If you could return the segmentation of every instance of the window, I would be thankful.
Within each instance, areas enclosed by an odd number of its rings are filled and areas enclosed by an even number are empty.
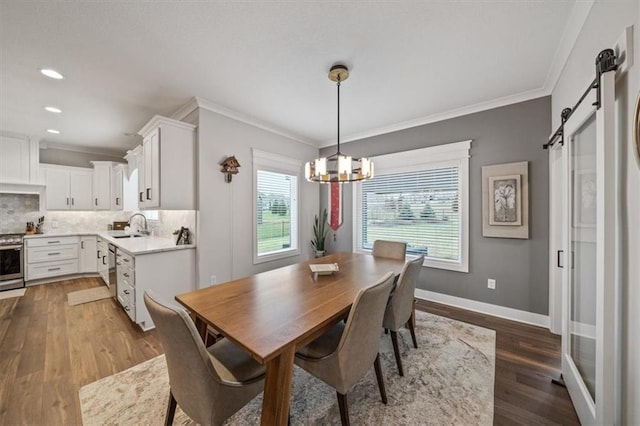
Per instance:
[[[300,254],[298,242],[298,191],[301,163],[289,158],[254,150],[254,174],[255,178],[254,193],[254,233],[255,237],[254,250],[254,264]]]
[[[408,255],[425,255],[425,266],[468,272],[468,153],[471,141],[467,141],[382,156],[374,158],[377,172],[375,178],[358,185],[354,199],[355,228],[354,234],[356,250],[365,251],[371,250],[375,240],[380,239],[406,242]]]

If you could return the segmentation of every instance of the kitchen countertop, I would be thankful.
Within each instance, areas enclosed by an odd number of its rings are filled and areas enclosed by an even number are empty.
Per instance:
[[[114,235],[125,235],[123,231],[101,231],[97,232],[88,232],[56,233],[54,232],[41,234],[25,235],[24,239],[52,237],[77,236],[97,236],[116,246],[132,256],[148,254],[152,253],[196,248],[196,244],[182,245],[175,245],[175,240],[170,238],[146,236],[125,238],[114,238]]]

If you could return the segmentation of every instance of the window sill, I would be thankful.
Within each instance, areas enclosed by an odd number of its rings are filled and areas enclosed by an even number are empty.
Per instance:
[[[300,256],[300,249],[290,249],[288,250],[284,250],[268,254],[262,255],[258,255],[254,254],[253,264],[259,264],[277,260],[296,256]]]

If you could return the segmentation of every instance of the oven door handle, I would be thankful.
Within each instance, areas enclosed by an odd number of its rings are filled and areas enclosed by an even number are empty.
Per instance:
[[[8,250],[12,249],[17,250],[22,250],[22,245],[9,245],[5,246],[0,246],[0,250]]]

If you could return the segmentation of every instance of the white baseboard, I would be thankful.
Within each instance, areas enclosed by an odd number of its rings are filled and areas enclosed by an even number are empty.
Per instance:
[[[548,316],[496,305],[430,291],[419,289],[415,289],[415,295],[418,299],[422,299],[485,314],[527,324],[541,327],[549,329],[550,321]]]

